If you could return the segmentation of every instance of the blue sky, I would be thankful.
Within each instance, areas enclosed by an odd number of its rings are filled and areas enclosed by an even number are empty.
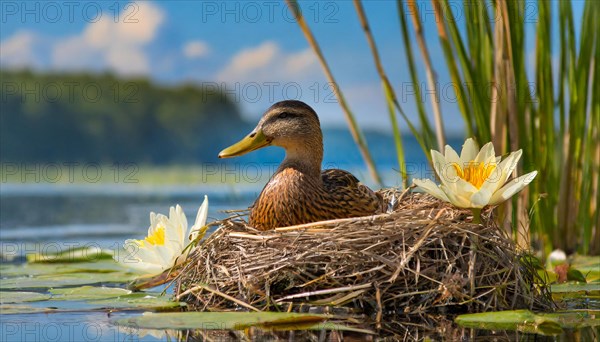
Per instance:
[[[193,82],[205,87],[217,87],[230,93],[248,119],[257,118],[270,103],[287,98],[301,99],[313,106],[319,113],[324,126],[345,126],[344,117],[313,53],[284,3],[276,1],[189,1],[148,1],[126,2],[100,1],[79,2],[5,1],[1,2],[0,63],[1,68],[73,71],[111,71],[125,77],[142,75],[164,84]],[[366,127],[389,129],[389,120],[378,77],[364,36],[351,1],[303,1],[300,6],[360,124]],[[386,69],[409,116],[416,119],[415,99],[406,92],[409,79],[400,32],[395,1],[364,1],[364,6]],[[419,2],[423,18],[426,37],[442,93],[448,93],[449,78],[436,33],[431,2]],[[441,108],[447,130],[461,133],[462,125],[456,104],[450,98],[441,98]],[[582,2],[574,1],[576,18],[580,17]],[[528,7],[527,17],[535,18],[537,7]],[[415,45],[414,53],[421,67],[419,52]],[[456,13],[459,25],[464,25],[460,13]],[[430,114],[430,102],[428,97],[425,102]],[[421,81],[426,80],[421,69]],[[528,42],[535,38],[530,33]]]

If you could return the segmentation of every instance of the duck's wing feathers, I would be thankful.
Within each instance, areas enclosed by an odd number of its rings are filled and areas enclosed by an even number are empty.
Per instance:
[[[377,213],[385,212],[385,207],[383,203],[383,197],[362,183],[353,175],[349,172],[338,169],[328,169],[322,171],[321,175],[324,188],[329,194],[341,207],[349,209],[348,216],[355,216],[370,215]]]
[[[342,187],[351,188],[359,187],[360,181],[353,175],[349,172],[344,170],[338,169],[325,169],[327,170],[322,170],[321,175],[324,186],[329,190],[332,188]]]

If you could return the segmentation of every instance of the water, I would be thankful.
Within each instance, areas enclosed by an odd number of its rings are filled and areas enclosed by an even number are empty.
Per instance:
[[[21,185],[5,185],[2,188],[0,199],[0,234],[3,247],[2,251],[7,252],[7,244],[68,244],[77,243],[83,245],[93,244],[103,248],[113,248],[127,238],[141,238],[145,236],[151,211],[168,214],[170,206],[177,204],[182,206],[190,222],[194,221],[197,210],[205,195],[209,195],[209,221],[223,218],[227,215],[221,210],[246,208],[252,201],[255,191],[249,191],[233,195],[213,188],[201,187],[183,187],[171,186],[139,188],[132,186],[90,186],[80,185],[60,186],[31,184]],[[19,256],[28,250],[19,247]]]

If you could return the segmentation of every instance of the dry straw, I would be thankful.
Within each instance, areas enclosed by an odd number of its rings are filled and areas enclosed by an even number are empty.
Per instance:
[[[325,221],[261,232],[252,228],[238,216],[219,222],[220,227],[190,254],[190,259],[177,278],[176,297],[189,303],[197,310],[295,310],[309,306],[343,306],[369,315],[377,321],[395,314],[458,313],[521,308],[548,309],[551,304],[546,289],[536,285],[537,272],[516,249],[514,243],[493,222],[488,211],[482,225],[471,224],[470,212],[452,208],[427,195],[389,190],[385,194],[399,199],[392,213],[366,217]]]

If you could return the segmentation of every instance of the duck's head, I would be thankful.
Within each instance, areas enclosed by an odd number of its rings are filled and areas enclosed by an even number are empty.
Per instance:
[[[277,102],[266,111],[253,131],[240,141],[229,147],[223,150],[219,154],[219,158],[225,158],[239,156],[266,146],[279,146],[285,148],[288,155],[311,153],[318,153],[322,155],[322,135],[319,120],[314,110],[304,102],[293,100]]]

